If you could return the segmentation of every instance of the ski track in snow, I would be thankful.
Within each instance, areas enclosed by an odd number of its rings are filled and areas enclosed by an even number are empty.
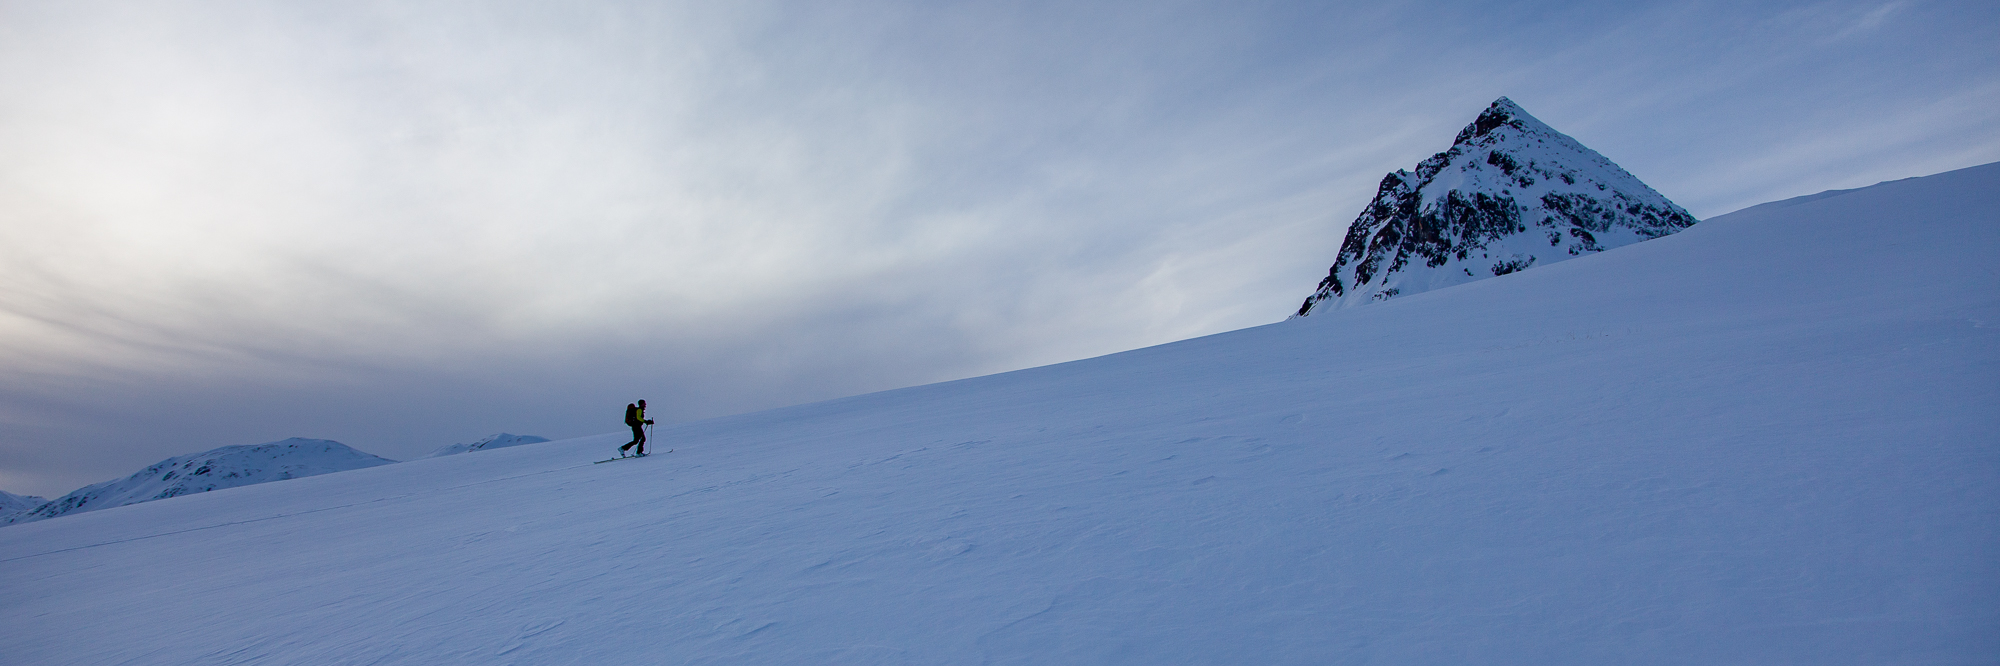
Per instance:
[[[0,528],[0,654],[8,664],[597,664],[616,663],[1013,664],[1018,663],[1979,664],[2000,653],[2000,347],[2000,222],[1989,202],[2000,187],[1998,164],[1713,219],[1672,236],[1466,285],[1293,321],[1060,365],[659,429],[657,444],[676,453],[594,466],[628,436],[612,433],[190,495]]]

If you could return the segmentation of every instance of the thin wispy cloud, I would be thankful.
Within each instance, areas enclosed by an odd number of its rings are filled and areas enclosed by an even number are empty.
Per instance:
[[[1983,111],[2000,99],[2000,59],[1983,34],[1997,13],[1981,3],[1661,3],[1614,7],[1540,3],[696,3],[372,2],[325,4],[188,2],[0,3],[0,489],[51,494],[177,453],[292,436],[328,437],[394,458],[504,430],[557,437],[616,429],[616,408],[642,395],[676,421],[1067,360],[1280,320],[1312,286],[1381,175],[1439,151],[1475,112],[1502,94],[1603,152],[1703,218],[1770,199],[2000,160],[2000,132]]]

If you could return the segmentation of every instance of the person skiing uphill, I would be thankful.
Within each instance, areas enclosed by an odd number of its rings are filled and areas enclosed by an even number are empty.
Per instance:
[[[645,450],[646,435],[643,426],[655,423],[645,418],[645,412],[646,401],[642,399],[635,404],[628,404],[625,414],[625,423],[632,428],[633,440],[619,449],[622,456],[629,448],[637,447],[637,455],[642,456],[646,455]]]

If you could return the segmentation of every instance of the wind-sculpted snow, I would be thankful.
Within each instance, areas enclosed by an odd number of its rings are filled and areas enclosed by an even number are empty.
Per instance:
[[[1712,219],[1665,238],[1445,290],[1101,358],[658,429],[660,455],[604,464],[627,432],[450,456],[176,498],[0,528],[0,662],[13,665],[210,664],[1577,664],[1987,664],[2000,654],[2000,381],[2000,166],[1988,166]]]
[[[1460,132],[1451,148],[1420,163],[1414,173],[1400,170],[1385,176],[1374,199],[1349,228],[1338,257],[1327,276],[1293,316],[1369,303],[1501,275],[1674,233],[1696,223],[1688,213],[1604,157],[1542,123],[1503,96]]]
[[[329,440],[294,438],[259,445],[228,446],[193,455],[170,458],[123,479],[91,485],[6,520],[10,523],[20,523],[228,488],[317,475],[394,463]]]
[[[466,453],[476,451],[505,448],[509,447],[551,441],[546,438],[532,435],[515,435],[507,433],[498,433],[470,443],[458,443],[442,447],[425,457],[436,457]]]

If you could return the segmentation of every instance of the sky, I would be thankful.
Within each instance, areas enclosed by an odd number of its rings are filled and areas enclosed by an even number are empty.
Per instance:
[[[1500,95],[1616,162],[1701,219],[1772,200],[2000,161],[2000,5],[1983,1],[1815,2],[479,2],[0,1],[0,490],[53,497],[175,455],[297,436],[329,439],[396,460],[501,431],[561,438],[620,430],[624,404],[644,397],[665,424],[1077,359],[1283,320],[1325,275],[1347,226],[1384,176],[1447,148],[1457,131]]]

